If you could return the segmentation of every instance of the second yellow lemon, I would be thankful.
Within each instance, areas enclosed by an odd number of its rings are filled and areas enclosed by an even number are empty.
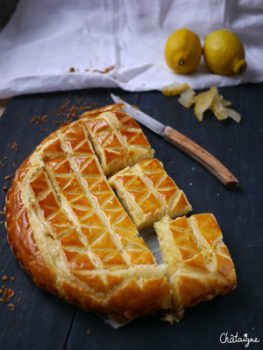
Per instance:
[[[166,43],[165,50],[165,58],[168,66],[174,71],[179,74],[185,74],[193,72],[197,67],[200,61],[202,50],[200,40],[198,36],[193,32],[185,28],[181,28],[170,35]]]
[[[208,35],[205,39],[204,44],[204,55],[205,61],[207,65],[211,72],[222,75],[230,75],[239,74],[245,71],[246,67],[245,57],[245,53],[244,48],[239,38],[233,33],[225,29],[221,29],[213,32]]]

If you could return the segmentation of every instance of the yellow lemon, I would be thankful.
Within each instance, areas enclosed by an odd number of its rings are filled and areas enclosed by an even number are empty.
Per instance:
[[[239,38],[233,33],[227,30],[223,29],[222,30],[218,30],[211,33],[205,38],[204,43],[204,55],[205,61],[210,71],[217,74],[224,75],[231,75],[243,73],[246,69],[245,52],[244,48]]]
[[[185,74],[193,72],[197,67],[200,61],[202,50],[200,40],[198,36],[193,32],[185,28],[183,28],[174,32],[169,36],[165,46],[165,57],[167,65],[175,72],[181,74]]]

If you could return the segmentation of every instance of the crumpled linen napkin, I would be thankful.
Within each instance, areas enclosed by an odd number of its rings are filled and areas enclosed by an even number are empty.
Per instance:
[[[173,82],[187,82],[194,88],[203,88],[213,85],[221,86],[263,81],[263,0],[141,0],[88,0],[46,0],[42,1],[20,0],[17,9],[8,24],[0,33],[0,99],[20,94],[97,87],[118,87],[130,91],[144,91],[158,89]],[[196,73],[188,76],[176,75],[165,64],[163,50],[168,34],[181,27],[187,27],[195,31],[202,37],[213,30],[224,27],[234,30],[241,38],[245,46],[248,68],[244,75],[233,77],[226,77],[210,74],[202,63]]]

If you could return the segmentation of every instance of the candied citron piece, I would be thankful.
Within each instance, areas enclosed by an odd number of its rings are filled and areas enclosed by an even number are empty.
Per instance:
[[[209,109],[211,109],[213,103],[216,95],[218,94],[217,88],[213,86],[208,91],[198,94],[195,98],[195,100],[194,113],[199,122],[203,120],[204,113]]]
[[[181,94],[179,100],[178,98],[178,102],[184,106],[186,108],[191,108],[192,106],[195,102],[195,91],[191,88],[190,87],[187,89]]]
[[[171,84],[170,84],[166,86],[162,89],[162,93],[166,96],[174,96],[178,95],[182,93],[190,87],[187,83],[185,83],[181,84],[176,82]]]

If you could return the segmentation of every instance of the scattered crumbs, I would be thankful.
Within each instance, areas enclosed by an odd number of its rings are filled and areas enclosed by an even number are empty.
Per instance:
[[[194,173],[196,169],[195,168],[195,167],[191,167],[191,169]]]
[[[93,108],[93,105],[87,105],[83,106],[80,106],[79,110],[81,111],[85,111],[89,110]]]
[[[72,122],[78,119],[79,115],[86,111],[93,109],[98,104],[95,102],[90,103],[87,105],[83,105],[83,98],[78,98],[74,99],[76,105],[72,105],[72,98],[69,94],[68,97],[62,100],[60,104],[56,109],[52,111],[52,114],[56,116],[61,117],[62,120],[53,120],[53,124],[55,124],[58,128]],[[33,115],[31,119],[31,123],[39,126],[40,130],[44,132],[48,132],[50,130],[44,125],[48,120],[48,115]],[[107,72],[113,69],[115,67],[112,66],[105,68],[103,72]],[[71,67],[72,73],[75,68]],[[13,167],[17,167],[14,164]]]
[[[107,74],[113,70],[114,68],[115,70],[115,65],[111,65],[111,66],[106,67],[103,69],[102,70],[93,68],[86,68],[85,71],[88,72],[88,71],[96,73]]]
[[[2,189],[5,193],[8,189],[8,187],[7,186],[3,186]]]
[[[70,67],[69,70],[70,73],[74,73],[76,71],[74,67]]]
[[[189,186],[192,186],[193,185],[191,181],[189,184]]]
[[[220,195],[220,193],[216,193],[216,196],[219,197]]]
[[[5,155],[4,157],[3,155],[3,159],[6,160],[9,158]]]
[[[8,309],[11,311],[13,311],[15,309],[15,305],[13,303],[9,303],[8,305]]]
[[[4,211],[2,210],[0,210],[0,215],[4,215]]]
[[[87,329],[86,333],[87,335],[91,334],[91,330],[89,329]]]
[[[31,123],[37,125],[42,124],[48,121],[48,115],[33,115],[31,119]]]
[[[11,149],[15,151],[19,150],[18,149],[18,144],[16,142],[12,142],[12,144],[10,146]]]
[[[11,177],[11,175],[7,175],[3,178],[6,180],[9,180]]]
[[[61,121],[54,121],[54,124],[60,127],[61,126],[65,125],[77,119],[79,114],[78,110],[76,106],[71,106],[67,112],[66,111],[66,116],[65,120]]]
[[[13,168],[16,168],[16,164],[14,162],[11,164]]]
[[[0,223],[2,226],[4,223],[4,221],[1,220]]]
[[[11,288],[3,284],[0,289],[0,296],[1,294],[0,302],[3,303],[7,304],[8,309],[12,311],[15,309],[15,305],[16,304],[12,303],[12,297],[13,299],[16,294],[15,291]],[[14,281],[14,276],[11,276],[7,277],[9,276],[5,274],[1,276],[1,280],[3,281],[7,281],[9,280]],[[10,302],[11,300],[11,304]]]
[[[65,113],[69,106],[70,102],[70,100],[68,100],[64,101],[55,111],[54,114],[59,115]]]

